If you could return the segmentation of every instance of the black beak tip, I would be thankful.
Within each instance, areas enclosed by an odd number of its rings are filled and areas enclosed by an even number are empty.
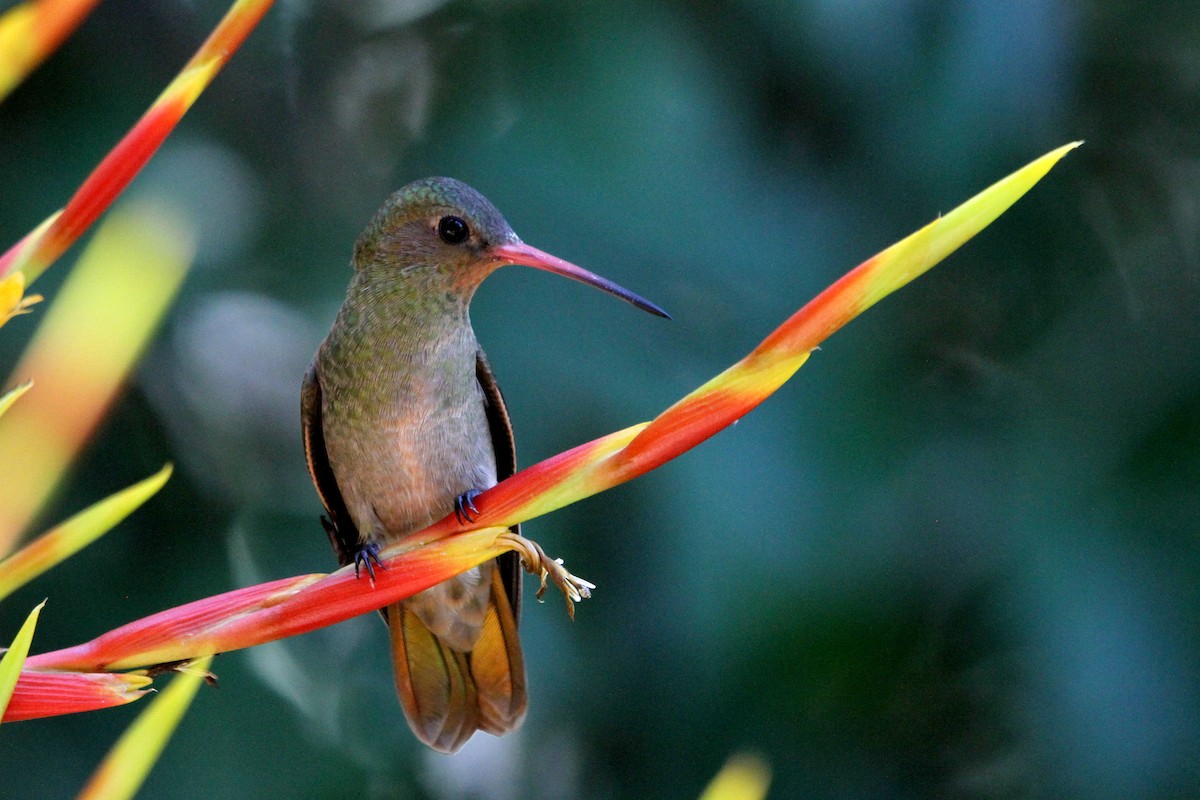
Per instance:
[[[670,314],[656,304],[639,296],[632,295],[627,298],[635,307],[652,314],[669,320],[673,319]]]

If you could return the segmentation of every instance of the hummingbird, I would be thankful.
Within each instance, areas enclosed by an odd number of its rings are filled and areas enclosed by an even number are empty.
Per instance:
[[[473,521],[475,496],[516,472],[513,432],[504,399],[469,319],[469,305],[480,283],[499,267],[511,264],[529,266],[587,283],[655,315],[670,318],[661,308],[606,279],[522,242],[495,206],[470,186],[449,177],[418,179],[389,196],[353,245],[352,275],[344,302],[303,380],[301,399],[302,434],[308,469],[327,514],[321,519],[340,564],[374,575],[379,549],[454,512],[463,521]],[[521,592],[521,562],[513,551],[380,611],[389,627],[396,686],[405,716],[417,738],[443,754],[456,752],[478,729],[500,736],[518,727],[528,706],[524,659],[517,630]]]

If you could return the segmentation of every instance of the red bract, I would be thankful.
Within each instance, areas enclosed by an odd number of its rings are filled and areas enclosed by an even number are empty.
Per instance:
[[[328,575],[316,574],[284,579],[229,592],[155,614],[112,631],[84,644],[27,658],[27,668],[89,671],[116,670],[179,661],[260,644],[334,624],[408,597],[504,552],[510,547],[497,545],[497,536],[507,529],[490,529],[454,536],[420,548],[390,548],[381,552],[386,569],[377,570],[375,581],[356,577],[352,566]]]
[[[26,668],[21,674],[3,717],[4,723],[100,709],[130,703],[148,692],[151,679],[145,675],[127,674],[40,671]]]

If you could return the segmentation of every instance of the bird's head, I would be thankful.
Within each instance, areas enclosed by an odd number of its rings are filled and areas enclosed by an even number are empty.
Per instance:
[[[398,190],[381,207],[355,244],[354,265],[360,271],[368,269],[395,280],[432,279],[469,299],[482,280],[501,266],[515,264],[541,269],[594,286],[651,313],[670,318],[665,310],[604,278],[522,242],[495,206],[476,190],[453,178],[435,177],[415,181]]]

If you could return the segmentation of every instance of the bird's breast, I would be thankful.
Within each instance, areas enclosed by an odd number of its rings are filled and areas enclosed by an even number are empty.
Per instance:
[[[420,353],[408,358],[397,349],[369,359],[336,358],[337,352],[323,352],[321,366],[323,427],[330,464],[348,509],[364,539],[384,543],[426,526],[452,512],[455,498],[467,491],[486,489],[496,483],[495,458],[487,422],[482,393],[475,376],[475,348],[464,346],[449,354]]]

